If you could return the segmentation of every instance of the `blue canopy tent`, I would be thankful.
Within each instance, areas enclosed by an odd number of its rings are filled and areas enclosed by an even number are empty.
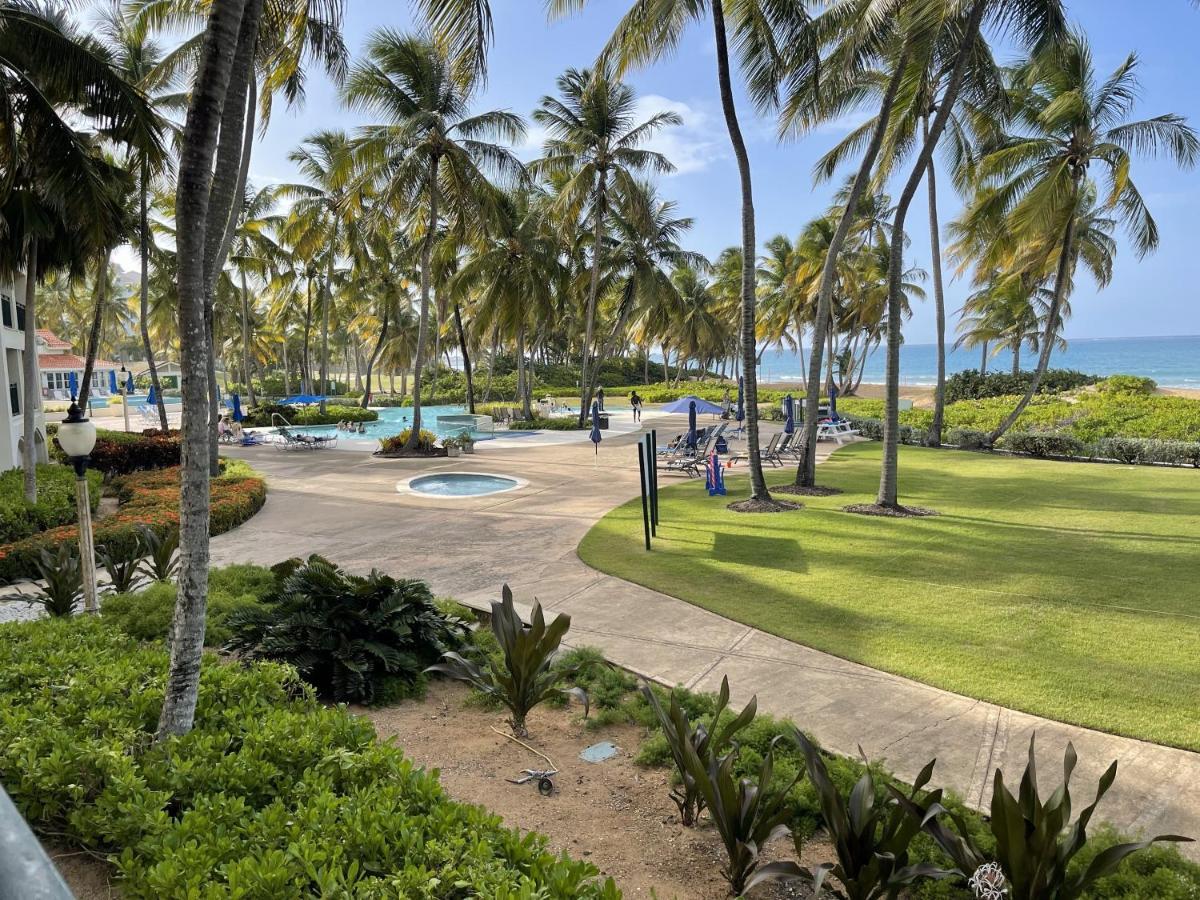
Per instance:
[[[794,402],[793,398],[790,394],[785,397],[783,404],[784,420],[783,434],[793,434],[795,429],[794,418]]]
[[[69,392],[73,401],[78,395],[79,386],[78,383],[78,377],[75,371],[71,371],[68,375]]]
[[[118,394],[119,392],[116,370],[109,369],[109,392],[112,394]]]
[[[282,402],[286,405],[311,405],[320,403],[326,397],[307,394],[300,394],[285,398]]]
[[[723,411],[720,406],[692,395],[681,397],[681,398],[663,407],[662,411],[669,413],[691,413],[693,406],[697,413],[705,413],[713,415],[720,415]]]
[[[694,452],[697,446],[697,423],[696,419],[697,407],[697,400],[691,400],[689,404],[688,417],[688,431],[686,437],[686,445],[688,449]]]
[[[232,417],[234,421],[241,422],[244,417],[242,410],[240,398],[239,394],[233,393],[231,397]]]
[[[591,416],[592,426],[589,438],[594,443],[594,452],[598,461],[598,447],[602,439],[600,427],[600,413],[598,400],[592,403]]]

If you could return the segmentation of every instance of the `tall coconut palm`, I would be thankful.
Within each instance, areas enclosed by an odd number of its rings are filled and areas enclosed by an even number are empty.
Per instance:
[[[256,403],[250,360],[252,344],[251,324],[252,320],[252,307],[249,288],[249,279],[254,278],[258,283],[268,284],[286,256],[286,251],[279,245],[276,236],[283,227],[286,218],[274,212],[278,202],[278,188],[268,187],[252,193],[240,204],[239,220],[228,260],[238,278],[242,381],[250,404]]]
[[[496,212],[497,195],[484,174],[489,170],[506,180],[520,181],[525,171],[513,153],[491,140],[519,141],[525,133],[524,124],[518,116],[501,110],[470,114],[472,87],[457,80],[446,47],[423,38],[380,28],[368,38],[365,59],[353,67],[342,96],[348,105],[380,115],[385,122],[364,128],[358,151],[377,182],[377,192],[391,214],[414,217],[414,234],[421,246],[421,295],[420,330],[413,370],[413,424],[408,449],[416,448],[421,422],[421,376],[426,352],[433,273],[433,253],[446,203],[471,212],[456,217],[461,226],[479,233]]]
[[[635,93],[631,87],[602,71],[569,69],[557,79],[558,96],[544,96],[533,114],[534,121],[548,132],[543,158],[534,165],[536,170],[558,182],[556,213],[573,228],[578,221],[591,221],[591,258],[580,376],[581,394],[579,421],[581,427],[590,405],[601,361],[588,365],[595,352],[594,330],[614,192],[630,190],[637,174],[671,172],[675,168],[664,155],[639,146],[664,127],[683,124],[680,116],[672,112],[660,112],[639,123]]]
[[[990,188],[977,214],[1002,217],[1008,230],[1027,241],[1050,241],[1056,252],[1057,262],[1037,365],[1024,396],[989,437],[994,442],[1012,426],[1037,391],[1050,360],[1072,278],[1082,214],[1088,209],[1092,194],[1090,167],[1102,169],[1104,193],[1099,196],[1100,211],[1116,217],[1122,223],[1139,258],[1155,250],[1159,240],[1158,228],[1130,174],[1132,153],[1165,154],[1183,167],[1192,167],[1200,155],[1200,141],[1181,115],[1168,114],[1138,121],[1128,120],[1137,96],[1137,56],[1132,54],[1106,79],[1099,82],[1085,36],[1073,32],[1061,45],[1036,55],[1017,75],[1023,105],[1016,116],[1023,133],[1008,136],[984,154],[977,171],[981,183]]]

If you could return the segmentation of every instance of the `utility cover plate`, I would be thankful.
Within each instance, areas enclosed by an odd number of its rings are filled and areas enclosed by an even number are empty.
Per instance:
[[[591,763],[598,763],[612,758],[616,756],[619,748],[610,741],[602,741],[586,748],[580,754],[580,758]]]

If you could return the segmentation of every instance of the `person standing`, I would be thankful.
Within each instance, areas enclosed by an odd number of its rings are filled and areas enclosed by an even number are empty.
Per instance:
[[[633,412],[634,422],[641,422],[643,401],[635,390],[630,394],[630,402]]]
[[[603,387],[602,386],[597,389],[596,397],[599,410],[602,414],[605,410],[605,396]]]

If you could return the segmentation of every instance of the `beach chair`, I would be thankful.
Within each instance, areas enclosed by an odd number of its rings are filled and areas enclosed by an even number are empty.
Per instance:
[[[677,434],[674,439],[670,440],[666,445],[656,448],[657,452],[659,456],[672,454],[679,448],[682,443],[684,438],[684,434]]]
[[[336,447],[337,441],[337,436],[321,437],[304,434],[294,434],[285,427],[279,427],[276,432],[278,440],[274,442],[277,449],[288,451],[295,450],[306,450],[329,449]]]
[[[781,433],[776,433],[765,448],[760,447],[759,454],[761,460],[777,466],[781,465],[776,456],[780,441],[783,436]],[[750,455],[746,452],[741,452],[730,457],[730,462],[735,462],[739,460],[748,460]]]

